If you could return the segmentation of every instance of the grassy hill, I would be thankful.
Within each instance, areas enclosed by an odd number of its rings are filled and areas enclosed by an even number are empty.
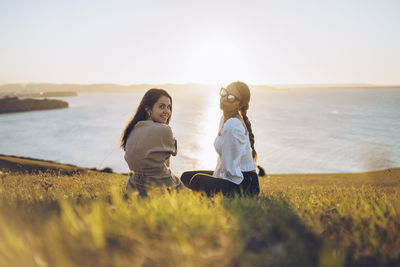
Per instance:
[[[35,173],[42,172],[58,173],[60,174],[71,175],[79,173],[87,173],[88,169],[83,168],[72,165],[66,164],[62,164],[52,161],[42,160],[25,157],[20,157],[4,155],[0,155],[0,169],[3,169],[5,171],[9,171],[14,173],[19,172]]]
[[[400,169],[395,169],[353,174],[315,174],[271,175],[261,179],[261,195],[255,198],[225,198],[220,195],[212,198],[186,190],[175,192],[152,191],[145,200],[125,192],[127,176],[97,172],[74,166],[30,159],[0,156],[0,257],[0,266],[398,266],[400,262]],[[50,173],[42,173],[47,168],[51,169]]]

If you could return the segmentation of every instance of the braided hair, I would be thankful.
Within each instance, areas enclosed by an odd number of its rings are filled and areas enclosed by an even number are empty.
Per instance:
[[[239,111],[241,115],[246,126],[247,130],[249,134],[249,138],[252,151],[252,156],[254,161],[257,161],[257,153],[254,147],[255,139],[255,137],[252,130],[251,123],[247,115],[247,110],[249,109],[250,93],[249,87],[245,83],[238,81],[237,82],[233,82],[227,86],[230,87],[235,87],[239,92],[241,97],[240,100],[240,107]]]

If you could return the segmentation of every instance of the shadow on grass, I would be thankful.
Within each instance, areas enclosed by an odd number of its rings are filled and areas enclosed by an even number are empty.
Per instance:
[[[241,198],[225,199],[223,203],[225,208],[237,219],[240,229],[240,240],[237,240],[239,254],[232,264],[235,266],[319,266],[319,257],[322,243],[313,233],[309,232],[293,210],[285,201],[265,197],[249,198]]]
[[[224,198],[223,203],[224,207],[230,212],[237,221],[239,228],[239,237],[236,241],[238,252],[238,256],[233,259],[232,266],[239,266],[355,266],[399,266],[400,256],[395,258],[390,259],[381,251],[375,254],[368,256],[357,256],[352,246],[345,248],[341,247],[338,243],[333,243],[322,235],[318,236],[306,227],[289,204],[285,200],[266,197],[247,197],[237,198]],[[337,225],[337,230],[340,230],[342,226]]]

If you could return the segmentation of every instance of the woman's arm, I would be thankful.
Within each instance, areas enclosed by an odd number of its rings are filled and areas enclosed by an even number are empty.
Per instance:
[[[160,136],[161,136],[160,141],[164,150],[164,151],[168,152],[172,155],[175,156],[177,153],[177,142],[173,135],[171,128],[169,126],[165,125],[166,126],[163,126],[159,132]]]
[[[171,155],[175,156],[177,152],[177,145],[171,129],[168,125],[161,125],[163,126],[159,127],[157,133],[159,137],[158,142],[160,142],[160,151],[162,154],[164,158],[166,158],[164,162],[167,167],[170,167],[170,157]]]

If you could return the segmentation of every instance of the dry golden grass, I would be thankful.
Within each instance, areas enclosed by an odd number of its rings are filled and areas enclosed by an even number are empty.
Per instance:
[[[148,198],[142,199],[125,193],[126,176],[118,174],[109,174],[89,171],[80,174],[66,175],[50,173],[24,174],[6,171],[0,171],[0,266],[233,266],[347,266],[395,266],[400,264],[400,194],[400,169],[392,169],[385,171],[357,174],[271,175],[261,180],[261,196],[254,198],[226,198],[219,196],[211,198],[186,190],[171,193],[158,191],[151,192]]]

